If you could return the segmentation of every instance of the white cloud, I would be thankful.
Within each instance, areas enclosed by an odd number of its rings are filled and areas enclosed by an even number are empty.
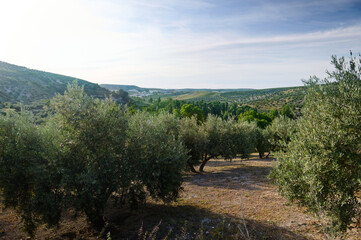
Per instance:
[[[361,51],[359,44],[361,37],[361,25],[299,34],[282,34],[270,36],[256,37],[249,35],[245,32],[227,29],[214,31],[200,32],[192,31],[188,26],[194,23],[195,19],[178,18],[168,21],[148,12],[149,23],[138,20],[140,14],[150,8],[156,11],[180,7],[194,9],[212,8],[214,4],[204,1],[169,1],[163,0],[151,1],[83,1],[65,0],[61,1],[49,0],[19,1],[20,0],[0,1],[0,27],[2,34],[0,40],[0,60],[29,67],[72,76],[100,83],[136,84],[147,87],[164,87],[168,88],[183,87],[251,87],[255,88],[284,86],[301,84],[300,79],[314,74],[322,76],[328,67],[331,54],[347,54],[348,50]],[[173,31],[165,31],[166,27],[174,27]]]

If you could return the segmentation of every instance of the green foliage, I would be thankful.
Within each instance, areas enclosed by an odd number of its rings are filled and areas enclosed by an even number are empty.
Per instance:
[[[179,138],[184,144],[188,150],[188,154],[189,158],[187,162],[191,170],[195,173],[194,166],[199,164],[202,159],[202,155],[204,151],[204,147],[207,141],[206,135],[204,131],[201,131],[201,127],[198,123],[197,119],[194,117],[190,118],[181,118],[179,125]]]
[[[127,128],[127,122],[124,114],[118,104],[109,99],[104,101],[100,100],[94,100],[86,95],[81,87],[73,85],[62,95],[57,96],[51,101],[51,106],[56,113],[54,117],[56,125],[59,129],[59,143],[62,154],[57,166],[62,170],[62,184],[60,187],[64,189],[65,197],[76,210],[85,212],[90,222],[97,228],[103,227],[103,216],[104,208],[111,194],[119,188],[122,172],[123,156],[125,152],[125,132]]]
[[[250,123],[250,122],[254,122],[256,123],[258,127],[263,129],[265,128],[271,123],[272,119],[265,113],[258,113],[257,111],[253,110],[249,110],[245,112],[240,114],[238,119],[242,121],[246,121]]]
[[[337,70],[328,73],[329,77],[321,82],[315,77],[307,81],[308,90],[305,107],[302,112],[303,116],[298,122],[298,131],[288,146],[286,154],[280,154],[278,158],[278,164],[271,174],[271,178],[279,187],[280,193],[292,201],[296,201],[318,215],[325,217],[329,224],[328,229],[330,233],[344,232],[353,221],[360,221],[360,199],[356,196],[361,190],[360,178],[361,172],[361,157],[360,153],[361,145],[361,81],[360,77],[361,67],[361,59],[352,58],[347,63],[343,57],[338,59],[334,56],[331,60]]]
[[[286,117],[290,118],[294,118],[294,115],[293,110],[292,110],[290,105],[288,104],[284,104],[282,107],[281,112],[280,110],[280,115]]]
[[[269,111],[268,116],[272,121],[277,117],[279,117],[280,114],[279,113],[277,109],[272,109],[274,110]]]
[[[266,134],[270,145],[269,148],[273,151],[286,151],[288,145],[290,141],[296,130],[296,121],[291,119],[287,117],[281,116],[282,117],[275,118],[271,124],[267,128],[264,134]]]
[[[170,114],[161,113],[157,116],[141,113],[126,114],[117,103],[110,99],[102,100],[95,100],[85,94],[84,89],[76,85],[69,86],[65,94],[56,96],[51,102],[49,112],[53,115],[41,125],[35,123],[31,115],[12,113],[0,117],[0,193],[5,206],[16,209],[23,219],[26,232],[33,236],[39,223],[45,223],[52,226],[57,224],[63,211],[71,209],[78,213],[85,213],[88,220],[94,228],[100,230],[104,224],[104,210],[110,197],[116,193],[129,203],[135,203],[144,200],[147,194],[154,198],[168,202],[177,199],[183,179],[182,174],[188,158],[186,149],[179,137],[179,120]]]
[[[21,102],[25,104],[30,104],[35,101],[47,99],[54,97],[58,93],[62,93],[67,89],[67,84],[72,83],[75,79],[67,76],[29,69],[27,68],[10,64],[0,61],[0,102],[13,102],[11,103]],[[92,83],[82,80],[77,80],[79,85],[83,86],[86,93],[91,96],[102,98],[110,95],[110,91],[101,87],[97,84]],[[122,95],[117,95],[119,100],[124,103],[128,99],[121,99]]]
[[[22,217],[24,224],[24,229],[30,236],[34,236],[37,222],[46,222],[51,226],[56,224],[60,219],[62,195],[57,186],[59,183],[59,173],[55,166],[58,152],[53,143],[53,139],[54,133],[52,128],[36,126],[31,115],[12,113],[4,117],[0,116],[0,190],[3,202],[6,207],[14,208]]]
[[[128,177],[131,181],[129,185],[130,190],[134,185],[144,185],[151,197],[162,200],[167,202],[175,200],[178,196],[179,191],[183,180],[182,174],[188,158],[187,151],[182,143],[172,132],[172,126],[174,122],[171,115],[164,115],[161,117],[157,117],[144,113],[137,113],[131,117],[129,124],[129,128],[127,132],[127,168],[131,169]]]
[[[200,108],[191,104],[183,104],[180,110],[180,115],[184,117],[188,117],[189,118],[195,116],[198,122],[203,122],[204,120],[204,115]]]
[[[244,158],[248,157],[250,153],[255,150],[256,139],[255,130],[256,126],[255,125],[244,122],[237,123],[236,121],[232,119],[225,121],[218,117],[210,115],[201,127],[201,131],[205,133],[206,137],[206,143],[204,146],[204,150],[202,163],[199,170],[202,171],[205,165],[209,159],[217,157],[222,156],[226,159],[230,160],[234,158],[239,154]]]
[[[265,152],[270,152],[272,148],[271,141],[270,143],[271,134],[269,130],[270,129],[265,129],[255,128],[254,130],[256,137],[256,150],[259,154],[259,158],[263,158],[265,154]]]

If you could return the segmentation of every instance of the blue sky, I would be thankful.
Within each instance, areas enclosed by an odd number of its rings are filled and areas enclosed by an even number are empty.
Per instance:
[[[123,84],[131,84],[146,87],[175,88],[265,88],[302,85],[301,79],[307,79],[312,75],[326,77],[325,69],[332,69],[330,63],[331,55],[347,56],[350,49],[355,53],[361,52],[361,0],[272,1],[258,0],[249,1],[245,0],[112,0],[59,0],[0,0],[0,60],[37,69],[68,75],[98,83]]]

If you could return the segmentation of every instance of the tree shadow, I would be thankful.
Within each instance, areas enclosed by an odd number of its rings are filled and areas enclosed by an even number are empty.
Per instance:
[[[207,187],[221,188],[237,190],[245,189],[250,190],[259,190],[270,185],[270,181],[267,176],[268,176],[272,168],[271,166],[252,166],[245,164],[249,161],[256,161],[260,163],[270,163],[274,161],[273,159],[253,159],[251,160],[243,160],[239,162],[223,162],[217,161],[217,163],[213,162],[213,166],[211,162],[210,167],[217,167],[216,171],[211,171],[200,174],[194,174],[186,179],[186,182],[192,185],[195,185]]]
[[[282,239],[286,240],[303,239],[307,238],[279,226],[266,222],[244,219],[245,226],[241,219],[236,219],[234,216],[225,214],[220,215],[203,208],[197,206],[187,205],[167,205],[155,203],[151,203],[140,209],[135,212],[130,212],[125,209],[121,210],[111,209],[111,214],[107,215],[111,226],[110,230],[112,239],[143,239],[149,233],[156,231],[153,235],[154,239],[164,239],[167,235],[167,239],[201,239],[201,235],[205,239],[246,239],[247,231],[249,234],[249,239]]]

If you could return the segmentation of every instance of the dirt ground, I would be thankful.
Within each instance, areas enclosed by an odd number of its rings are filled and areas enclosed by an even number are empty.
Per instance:
[[[289,203],[279,195],[275,186],[271,184],[267,177],[274,163],[274,159],[259,159],[255,156],[247,160],[236,159],[231,162],[222,160],[212,160],[206,165],[204,174],[189,174],[186,179],[181,197],[177,202],[166,205],[160,202],[150,201],[147,205],[136,211],[111,207],[105,212],[109,224],[102,238],[108,233],[111,239],[163,239],[168,235],[167,239],[283,239],[287,240],[296,239],[328,239],[324,232],[322,222],[295,205]],[[66,217],[57,229],[47,229],[45,225],[40,227],[37,233],[37,239],[101,239],[98,234],[90,229],[86,223],[85,218],[81,217],[75,220]],[[21,225],[20,221],[12,211],[0,211],[0,239],[27,239],[20,229]],[[361,228],[352,228],[344,239],[361,239]]]

